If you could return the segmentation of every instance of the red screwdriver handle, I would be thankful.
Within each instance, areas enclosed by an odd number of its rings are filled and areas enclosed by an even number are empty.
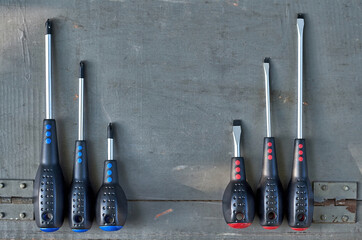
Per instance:
[[[251,225],[253,221],[255,213],[255,209],[254,196],[252,190],[250,186],[246,180],[245,172],[244,159],[243,157],[233,157],[231,160],[231,180],[226,188],[224,192],[222,203],[223,212],[224,218],[226,222],[230,227],[235,228],[245,228]]]
[[[235,180],[246,181],[245,169],[244,162],[244,158],[242,157],[233,157],[231,161],[231,173],[230,178],[231,180]]]
[[[279,178],[277,166],[276,153],[275,141],[273,137],[264,137],[264,149],[262,174],[258,185],[257,192],[257,208],[261,226],[266,229],[271,230],[278,228],[281,224],[283,220],[284,211],[283,210],[283,190],[281,182]]]
[[[306,153],[306,148],[305,139],[295,139],[294,144],[294,152],[293,167],[292,176],[288,186],[287,203],[287,213],[288,223],[290,227],[294,230],[301,231],[305,230],[312,224],[313,210],[314,196],[311,184],[308,175]]]

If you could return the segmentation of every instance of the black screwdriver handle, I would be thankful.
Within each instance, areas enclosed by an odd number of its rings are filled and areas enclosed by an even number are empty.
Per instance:
[[[266,229],[271,230],[278,228],[281,224],[283,220],[283,190],[281,182],[279,178],[277,166],[276,151],[275,141],[273,137],[264,137],[264,146],[263,163],[262,174],[258,185],[257,192],[257,206],[258,214],[260,221],[260,225]]]
[[[52,232],[57,230],[62,226],[64,218],[64,179],[61,167],[59,163],[58,147],[56,129],[56,123],[54,119],[45,119],[43,122],[43,130],[42,145],[41,162],[37,171],[34,183],[33,196],[34,194],[34,209],[36,224],[43,232]]]
[[[289,226],[294,230],[301,231],[306,230],[310,226],[312,222],[313,212],[314,196],[310,181],[308,176],[305,139],[295,139],[294,144],[294,154],[292,175],[291,179],[289,183],[287,197],[287,217]]]
[[[236,180],[246,182],[246,176],[245,171],[244,158],[242,157],[233,157],[231,160],[231,172],[230,179],[231,181]]]
[[[87,152],[86,145],[86,141],[82,140],[77,140],[75,144],[75,153],[73,165],[73,177],[70,189],[69,200],[69,222],[71,229],[75,232],[83,232],[87,231],[91,228],[94,214],[93,201],[93,193],[89,179],[88,164]]]
[[[127,210],[128,206],[126,197],[124,192],[120,185],[119,186],[117,167],[117,160],[106,160],[104,163],[104,168],[103,183],[99,190],[97,194],[96,203],[96,220],[101,229],[105,231],[115,231],[120,230],[124,226],[127,216]]]
[[[245,228],[251,225],[254,219],[255,213],[255,207],[254,196],[252,190],[250,186],[246,180],[245,170],[244,159],[243,157],[233,157],[231,160],[231,180],[226,188],[224,192],[222,203],[223,212],[224,218],[226,222],[230,227],[235,228]]]

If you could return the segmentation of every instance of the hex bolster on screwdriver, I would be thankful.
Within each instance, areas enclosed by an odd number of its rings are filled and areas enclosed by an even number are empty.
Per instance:
[[[298,118],[297,137],[294,141],[294,154],[292,174],[288,187],[287,200],[287,212],[288,224],[293,230],[300,231],[306,230],[312,224],[314,197],[310,181],[308,177],[306,151],[306,145],[302,130],[303,84],[303,41],[304,19],[304,15],[299,14],[297,19],[298,39]]]
[[[257,190],[257,208],[260,224],[264,228],[270,230],[276,229],[282,224],[284,212],[283,209],[283,190],[281,182],[279,178],[277,166],[276,151],[275,140],[271,133],[270,94],[270,83],[269,79],[270,59],[266,58],[264,61],[265,84],[266,100],[266,113],[267,133],[267,137],[264,138],[264,147],[263,162],[262,173]]]
[[[34,213],[37,226],[44,232],[52,232],[57,230],[62,226],[64,218],[64,180],[62,170],[59,163],[58,145],[57,140],[56,123],[52,116],[51,86],[52,68],[51,46],[52,26],[51,21],[48,19],[46,23],[45,48],[46,56],[45,58],[46,62],[46,118],[43,122],[42,150],[41,155],[41,161],[35,177],[33,193],[34,197]]]
[[[234,152],[234,156],[231,160],[231,179],[224,192],[222,202],[222,207],[224,218],[226,222],[230,227],[235,228],[244,228],[248,227],[252,224],[254,217],[255,213],[255,209],[254,196],[251,188],[246,179],[244,162],[244,158],[242,157],[240,152],[241,132],[241,120],[234,120],[233,123]]]
[[[99,190],[97,194],[96,203],[96,220],[101,229],[105,231],[116,231],[121,229],[124,225],[127,217],[128,207],[126,196],[122,188],[119,184],[117,169],[117,161],[113,159],[113,128],[111,122],[107,129],[108,155],[108,160],[104,161],[104,168],[103,183]]]
[[[84,101],[84,63],[80,61],[79,93],[78,137],[79,138],[75,142],[75,154],[73,164],[73,177],[70,189],[69,197],[68,201],[69,205],[69,224],[71,229],[75,232],[86,232],[91,228],[94,214],[93,205],[93,193],[89,178],[88,163],[86,142],[84,139]]]

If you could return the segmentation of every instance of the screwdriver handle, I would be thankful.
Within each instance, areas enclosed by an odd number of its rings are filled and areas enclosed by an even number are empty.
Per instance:
[[[42,146],[41,161],[35,177],[33,193],[34,197],[34,209],[36,224],[43,232],[52,232],[57,230],[62,226],[64,218],[64,179],[61,167],[59,163],[58,147],[56,129],[56,123],[54,119],[45,119],[43,122],[43,129]]]
[[[263,155],[263,159],[262,176],[275,178],[279,178],[278,175],[277,163],[276,152],[275,140],[274,137],[266,137],[264,138]]]
[[[231,181],[236,180],[242,181],[246,181],[245,167],[244,162],[244,158],[242,157],[233,157],[231,160],[231,173],[230,177]]]
[[[245,172],[244,159],[243,157],[233,157],[231,160],[231,180],[225,190],[222,201],[222,207],[224,218],[226,222],[230,227],[235,228],[244,228],[249,227],[252,223],[254,219],[255,213],[255,203],[254,196],[252,190],[250,186],[246,180]]]
[[[94,214],[92,200],[93,202],[93,193],[89,179],[88,164],[87,152],[86,145],[86,141],[82,140],[77,140],[75,143],[75,153],[73,165],[73,177],[70,189],[69,198],[69,220],[70,228],[75,232],[83,232],[87,231],[91,228]]]
[[[124,226],[127,216],[127,210],[128,206],[126,197],[124,192],[120,185],[119,186],[117,167],[117,160],[106,160],[104,163],[104,168],[103,183],[99,190],[97,194],[96,205],[96,220],[101,229],[105,231],[115,231],[120,230]]]
[[[258,185],[257,192],[257,204],[258,214],[260,221],[260,225],[266,229],[271,230],[278,228],[281,224],[283,220],[284,211],[283,210],[283,190],[281,182],[278,174],[276,154],[275,139],[272,137],[264,137],[264,146],[263,163],[262,174]]]
[[[293,164],[292,177],[295,178],[308,178],[307,160],[306,155],[306,148],[305,139],[295,139],[294,144],[294,149]]]
[[[307,164],[305,139],[295,139],[294,144],[294,154],[292,176],[288,186],[287,201],[287,213],[288,223],[290,227],[294,230],[301,231],[306,230],[310,226],[312,222],[313,212],[314,196],[310,181],[308,177]]]
[[[106,160],[104,163],[103,183],[104,184],[114,184],[119,185],[118,175],[117,168],[117,161],[115,160]]]

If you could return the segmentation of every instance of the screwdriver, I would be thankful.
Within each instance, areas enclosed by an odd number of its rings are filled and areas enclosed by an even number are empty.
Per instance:
[[[108,152],[108,160],[104,161],[104,166],[103,183],[99,190],[97,194],[96,203],[96,220],[101,229],[105,231],[115,231],[119,230],[124,226],[127,216],[127,200],[124,192],[120,185],[119,186],[117,167],[117,161],[113,159],[113,132],[112,123],[109,123],[107,130]]]
[[[271,125],[270,102],[270,91],[269,72],[270,60],[269,58],[265,58],[263,66],[265,75],[266,110],[267,135],[264,139],[264,149],[262,174],[257,189],[257,208],[260,224],[264,228],[270,230],[277,229],[281,224],[283,220],[283,190],[281,182],[279,178],[277,166],[276,151],[275,140],[271,133]]]
[[[254,196],[252,190],[250,186],[247,182],[245,172],[244,159],[241,155],[240,151],[241,135],[242,130],[241,125],[241,120],[234,120],[233,123],[234,154],[234,156],[231,160],[231,179],[224,192],[223,197],[222,203],[222,207],[224,218],[226,222],[230,227],[235,228],[244,228],[248,227],[252,224],[254,217],[255,213],[255,209]]]
[[[43,120],[43,130],[42,145],[41,160],[35,177],[33,193],[34,197],[34,208],[36,224],[43,232],[53,232],[58,230],[62,225],[64,218],[64,179],[61,167],[59,163],[58,145],[57,141],[56,122],[52,117],[52,101],[51,97],[52,67],[51,45],[52,29],[52,22],[48,19],[45,24],[46,28],[45,42],[46,84],[46,119]]]
[[[304,18],[303,14],[298,14],[297,22],[298,36],[298,110],[297,137],[294,141],[294,154],[292,174],[288,187],[287,200],[287,217],[289,226],[294,230],[299,231],[304,231],[311,225],[313,213],[313,207],[314,199],[313,192],[310,181],[308,177],[305,139],[303,137],[302,126],[303,86],[303,73],[302,75],[303,67],[303,40]]]
[[[70,189],[69,198],[69,220],[70,228],[75,232],[86,232],[91,228],[93,219],[93,206],[92,202],[93,198],[93,194],[89,178],[86,142],[84,139],[84,107],[83,109],[84,101],[84,78],[85,72],[84,67],[84,63],[80,61],[79,93],[78,137],[79,138],[75,142],[75,155],[73,165],[73,177]]]

